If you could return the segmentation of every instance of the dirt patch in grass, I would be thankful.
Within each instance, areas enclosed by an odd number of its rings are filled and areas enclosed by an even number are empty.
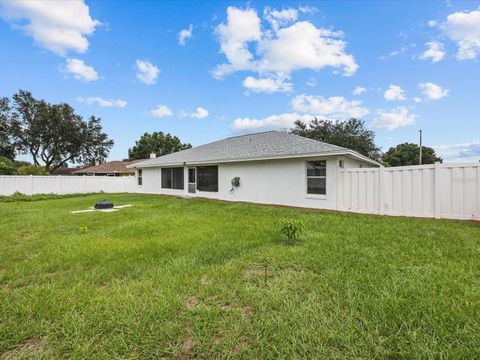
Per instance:
[[[195,296],[191,296],[186,299],[185,304],[188,309],[192,309],[196,307],[199,303],[199,299]]]
[[[44,339],[39,337],[33,337],[26,340],[15,348],[0,355],[0,359],[7,360],[21,358],[34,358],[36,354],[42,351],[45,345]]]
[[[190,337],[185,337],[182,341],[181,351],[175,354],[174,353],[173,359],[178,360],[182,360],[191,359],[195,358],[195,357],[192,352],[193,349],[197,342]]]

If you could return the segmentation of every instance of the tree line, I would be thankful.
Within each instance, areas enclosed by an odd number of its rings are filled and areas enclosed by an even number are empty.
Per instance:
[[[75,113],[73,107],[66,103],[52,104],[34,97],[29,91],[20,90],[11,98],[0,98],[0,174],[47,174],[59,168],[73,164],[85,166],[94,165],[105,161],[114,143],[102,129],[101,119],[92,115],[87,120]],[[363,120],[355,118],[344,121],[334,121],[314,118],[308,123],[297,120],[292,129],[285,130],[293,134],[347,148],[380,162],[387,166],[398,166],[415,165],[419,163],[419,145],[412,143],[403,143],[389,149],[383,153],[375,142],[375,133],[366,126]],[[190,143],[184,143],[176,136],[159,131],[151,133],[144,133],[128,151],[128,160],[149,158],[152,153],[159,156],[190,148]],[[422,164],[431,164],[442,159],[437,156],[432,148],[424,146],[422,150]],[[30,154],[34,164],[14,160],[18,154]]]
[[[10,161],[14,161],[17,154],[29,154],[35,167],[42,167],[49,172],[69,164],[91,165],[105,161],[114,143],[103,131],[100,118],[91,116],[86,120],[75,112],[70,105],[65,103],[53,104],[37,99],[28,91],[20,90],[9,99],[5,97],[0,99],[0,156]]]

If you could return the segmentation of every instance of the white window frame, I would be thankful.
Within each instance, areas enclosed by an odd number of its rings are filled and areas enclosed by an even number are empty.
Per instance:
[[[315,199],[325,199],[327,198],[328,190],[327,182],[328,172],[328,163],[327,159],[310,159],[305,161],[304,168],[305,190],[305,196],[306,198]],[[308,179],[311,178],[324,178],[325,180],[325,194],[312,194],[308,193]],[[325,176],[308,176],[308,162],[313,162],[315,161],[325,161],[325,168],[326,172]]]
[[[142,169],[137,169],[137,186],[143,186],[143,173]]]

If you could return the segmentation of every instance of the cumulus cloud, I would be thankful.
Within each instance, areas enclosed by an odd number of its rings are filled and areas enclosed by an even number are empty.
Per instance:
[[[427,50],[419,57],[423,60],[427,60],[431,59],[431,62],[434,63],[441,61],[445,56],[446,53],[444,47],[443,43],[436,41],[432,41],[426,43]]]
[[[300,120],[304,122],[310,121],[313,117],[307,114],[289,113],[283,113],[285,114],[273,115],[263,118],[238,118],[234,120],[230,127],[233,132],[241,133],[245,133],[258,131],[262,131],[284,129],[291,128],[296,120]]]
[[[158,105],[156,108],[149,111],[149,114],[154,117],[167,117],[172,115],[172,112],[168,106],[164,105]]]
[[[227,63],[221,64],[214,69],[213,74],[217,79],[238,71],[251,71],[260,74],[262,78],[280,77],[288,78],[293,71],[304,69],[320,70],[326,67],[332,67],[337,72],[342,72],[346,76],[353,75],[358,68],[353,56],[345,52],[346,43],[342,40],[343,34],[329,29],[319,28],[307,21],[297,21],[298,11],[293,9],[275,10],[267,8],[265,14],[266,23],[263,24],[264,30],[262,31],[262,22],[257,13],[254,9],[241,9],[231,6],[227,10],[227,22],[219,25],[216,29],[222,52],[227,59]]]
[[[249,76],[243,81],[243,86],[248,89],[255,92],[264,92],[268,93],[281,92],[291,92],[293,87],[293,83],[285,82],[285,79],[280,77],[272,78],[256,78]]]
[[[189,29],[184,29],[179,32],[178,37],[179,44],[183,46],[187,43],[185,42],[192,37],[192,35],[193,27],[191,23],[188,28]]]
[[[106,99],[99,97],[77,97],[77,102],[84,103],[88,105],[91,105],[96,104],[102,107],[113,107],[122,108],[126,106],[127,102],[123,100],[107,99]]]
[[[416,116],[410,112],[408,108],[404,107],[398,107],[389,111],[379,110],[376,118],[371,125],[371,127],[376,128],[384,128],[389,130],[393,130],[402,127],[415,124],[416,120]]]
[[[395,101],[393,100],[401,101],[406,99],[404,92],[404,91],[400,86],[396,85],[390,85],[388,89],[386,90],[384,94],[384,98],[389,101]]]
[[[345,49],[346,43],[341,39],[342,33],[333,31],[328,29],[316,28],[312,23],[305,21],[301,21],[295,23],[288,27],[282,28],[275,32],[275,37],[265,39],[258,44],[259,66],[260,71],[269,71],[289,74],[292,71],[304,69],[320,70],[325,67],[329,66],[341,71],[346,77],[354,74],[358,68],[353,56],[345,53]]]
[[[434,83],[430,82],[424,82],[426,83],[421,83],[420,82],[419,87],[422,91],[423,95],[429,100],[437,100],[447,96],[449,91],[448,89],[444,89],[438,85]]]
[[[352,92],[354,96],[358,96],[363,94],[366,93],[367,90],[364,87],[358,86],[352,91],[354,92]]]
[[[325,98],[321,96],[301,94],[293,98],[291,103],[293,110],[300,112],[313,114],[317,116],[319,115],[323,117],[338,120],[355,117],[356,118],[362,117],[368,114],[370,112],[363,105],[362,101],[356,100],[352,100],[350,101],[340,96]]]
[[[296,21],[298,17],[298,10],[291,8],[279,10],[272,9],[269,7],[265,7],[264,12],[264,18],[269,22],[273,29],[277,30],[279,27],[287,25],[292,22]]]
[[[242,10],[231,6],[227,10],[227,23],[219,25],[216,30],[221,46],[221,52],[226,56],[228,63],[217,66],[213,73],[215,77],[220,78],[234,72],[241,70],[252,70],[256,67],[252,62],[253,56],[248,47],[249,42],[259,41],[261,38],[261,22],[255,10],[251,9]]]
[[[191,114],[191,117],[198,118],[198,119],[202,119],[208,117],[209,113],[205,108],[201,107],[197,107],[194,113]]]
[[[441,26],[448,38],[457,43],[458,49],[456,55],[457,59],[462,60],[468,60],[475,59],[480,52],[480,8],[469,12],[456,12],[448,15],[446,21]]]
[[[480,159],[480,140],[471,142],[451,145],[441,145],[433,146],[437,154],[444,159],[451,160],[457,160],[472,161]]]
[[[60,68],[64,73],[73,75],[75,79],[87,82],[94,81],[98,80],[99,77],[97,71],[93,67],[86,64],[83,60],[75,59],[67,59],[65,64]]]
[[[39,0],[35,1],[16,0],[18,1],[5,1],[1,3],[0,16],[9,22],[16,28],[20,29],[27,35],[32,37],[37,45],[47,49],[57,54],[64,56],[70,51],[81,53],[85,52],[89,46],[87,36],[92,35],[97,27],[101,24],[99,21],[92,18],[89,13],[89,7],[85,4],[83,0],[70,1]]]
[[[136,63],[136,71],[137,69],[136,75],[137,79],[141,81],[142,83],[149,84],[147,85],[155,84],[159,73],[160,73],[160,69],[159,68],[148,61],[144,60],[138,60],[137,58]]]

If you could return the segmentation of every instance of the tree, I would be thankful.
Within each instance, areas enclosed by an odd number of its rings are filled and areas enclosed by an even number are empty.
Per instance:
[[[8,109],[4,112],[9,114],[9,120],[13,136],[17,142],[18,150],[23,153],[29,153],[32,157],[35,166],[41,166],[41,162],[48,171],[52,171],[70,162],[88,165],[100,162],[104,162],[113,144],[113,140],[109,139],[107,135],[103,133],[99,118],[92,116],[86,121],[79,115],[75,114],[74,109],[66,103],[52,104],[34,98],[30,92],[21,90],[13,96],[13,109]]]
[[[0,156],[7,158],[14,161],[15,155],[15,146],[12,140],[10,123],[9,120],[9,98],[0,98]]]
[[[129,160],[150,158],[149,157],[151,153],[155,153],[157,157],[182,150],[191,148],[192,146],[188,143],[182,143],[180,139],[176,136],[171,136],[169,133],[165,134],[161,132],[144,133],[131,149],[128,150]]]
[[[404,143],[391,148],[383,155],[382,160],[387,166],[398,166],[419,165],[419,152],[420,150],[419,145],[412,143]],[[437,161],[441,162],[443,160],[441,158],[436,156],[434,149],[428,147],[422,146],[422,164],[432,164]]]
[[[316,117],[307,124],[299,120],[294,123],[295,127],[291,129],[291,133],[308,138],[347,148],[356,151],[361,154],[375,160],[381,159],[380,150],[374,143],[375,134],[373,131],[366,129],[365,122],[360,119],[354,118],[344,121],[319,120]]]

